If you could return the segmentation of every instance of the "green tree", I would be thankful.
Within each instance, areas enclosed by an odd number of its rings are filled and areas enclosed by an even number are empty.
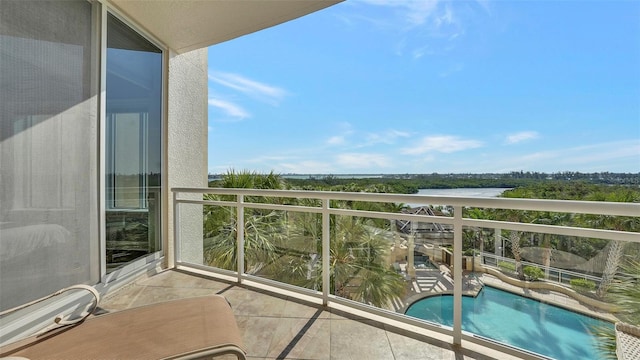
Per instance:
[[[621,270],[610,284],[606,299],[615,306],[616,313],[615,314],[620,321],[636,326],[640,326],[640,306],[638,306],[638,299],[640,299],[640,260],[627,258],[620,267]],[[597,327],[592,330],[599,340],[598,345],[598,351],[603,359],[617,359],[616,352],[616,341],[615,330],[609,326],[604,327]]]
[[[387,262],[388,251],[390,250],[391,241],[385,238],[384,230],[374,226],[368,221],[362,218],[345,216],[332,216],[332,230],[330,246],[330,292],[338,296],[358,301],[380,307],[388,306],[392,300],[403,296],[405,291],[405,280],[392,269]],[[316,263],[314,288],[321,289],[321,261]]]
[[[318,214],[251,209],[248,205],[245,214],[245,227],[244,248],[247,271],[279,281],[320,291],[322,287],[322,262],[321,253],[322,221]],[[374,220],[347,216],[331,216],[330,267],[331,293],[346,298],[380,307],[388,306],[393,299],[401,297],[405,291],[405,280],[391,268],[387,261],[392,241],[386,238],[388,233]],[[209,265],[235,270],[237,261],[237,219],[234,208],[214,206],[205,206],[205,260]],[[237,173],[230,171],[219,183],[224,187],[263,188],[282,188],[282,182],[272,173],[266,176],[247,172]],[[387,211],[404,205],[354,202],[337,202],[331,206],[350,208],[363,208],[376,211]],[[246,202],[281,203],[281,199],[250,197]],[[317,200],[298,199],[289,203],[315,207],[319,205]]]
[[[284,225],[282,212],[258,209],[245,209],[244,237],[244,250],[245,262],[248,272],[258,271],[261,267],[276,261],[278,254],[278,244],[283,243],[283,231]],[[204,210],[204,259],[206,264],[230,270],[237,270],[237,220],[236,209],[232,207],[205,205]],[[272,173],[265,175],[261,175],[254,172],[244,171],[237,173],[233,170],[229,170],[221,179],[220,186],[226,188],[245,188],[278,189],[283,188],[284,184],[280,176]],[[279,202],[280,199],[271,198],[249,197],[246,201],[255,202]],[[234,200],[234,196],[226,196],[204,195],[205,200]]]

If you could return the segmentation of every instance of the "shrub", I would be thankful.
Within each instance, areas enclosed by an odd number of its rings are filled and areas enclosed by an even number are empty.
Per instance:
[[[595,290],[596,286],[595,282],[591,280],[580,278],[570,279],[570,284],[573,289],[580,292],[585,292]]]
[[[523,270],[524,275],[530,279],[534,281],[544,277],[544,272],[540,268],[533,266],[525,266]]]
[[[514,263],[503,261],[499,261],[497,266],[503,270],[514,272],[516,271],[516,267]]]
[[[463,253],[464,256],[473,256],[480,253],[477,250],[470,248],[466,250]]]

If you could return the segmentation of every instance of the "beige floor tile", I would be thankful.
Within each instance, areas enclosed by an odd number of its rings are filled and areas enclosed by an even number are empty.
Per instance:
[[[140,306],[167,301],[175,300],[185,298],[204,296],[215,294],[215,292],[210,289],[173,288],[163,287],[155,287],[147,286],[136,298],[132,303],[132,307]]]
[[[234,284],[221,281],[215,281],[202,277],[196,276],[178,271],[166,271],[164,272],[138,282],[141,285],[162,287],[185,288],[194,288],[209,289],[219,291],[227,288],[230,286],[234,286]]]
[[[274,335],[267,357],[298,359],[298,358],[313,359],[329,359],[330,343],[330,322],[328,319],[308,318],[283,318],[278,321],[278,326],[274,331]]]
[[[246,316],[271,317],[279,317],[283,315],[287,300],[282,298],[268,295],[264,293],[251,291],[238,287],[225,292],[221,295],[225,296],[230,303],[236,315]]]
[[[315,317],[327,319],[330,318],[331,314],[330,311],[325,310],[321,305],[314,304],[310,304],[293,299],[287,299],[283,312],[282,317],[306,318]]]
[[[149,278],[143,279],[106,297],[101,306],[109,312],[169,300],[220,293],[228,299],[231,304],[250,359],[312,359],[316,360],[335,359],[379,360],[390,359],[435,359],[457,360],[488,358],[470,351],[454,351],[449,344],[394,328],[385,326],[335,309],[327,310],[319,305],[247,288],[223,281],[217,281],[177,271],[168,271]]]
[[[425,337],[411,336],[406,336],[409,334],[402,334],[392,331],[387,331],[387,335],[395,360],[410,360],[421,359],[428,360],[449,359],[454,352],[450,350],[448,344],[440,343],[440,346],[429,343]]]
[[[394,359],[393,355],[385,329],[375,326],[375,322],[365,321],[343,320],[331,319],[331,333],[330,338],[331,358],[334,359]]]
[[[266,358],[272,343],[274,336],[274,331],[278,326],[281,319],[270,317],[258,317],[236,316],[237,323],[243,338],[243,340],[248,356]]]
[[[132,307],[133,302],[135,301],[140,294],[144,291],[145,287],[134,284],[121,289],[117,290],[102,299],[99,305],[102,309],[109,311],[117,311],[126,309]]]

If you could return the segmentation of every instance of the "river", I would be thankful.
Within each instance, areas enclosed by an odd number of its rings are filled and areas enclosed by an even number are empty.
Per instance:
[[[455,189],[419,189],[418,194],[419,195],[450,196],[477,197],[496,197],[502,194],[505,191],[510,189],[506,188],[457,188]]]
[[[417,195],[445,196],[479,197],[496,197],[502,194],[505,191],[510,189],[508,188],[458,188],[454,189],[419,189]],[[416,207],[424,205],[434,205],[432,206],[445,205],[443,204],[415,204],[405,204],[412,207]]]

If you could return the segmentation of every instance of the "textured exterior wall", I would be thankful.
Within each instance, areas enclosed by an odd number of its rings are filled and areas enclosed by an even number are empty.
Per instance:
[[[174,187],[207,187],[207,132],[208,126],[207,109],[208,91],[207,68],[207,47],[180,55],[170,54],[169,62],[167,120],[167,137],[166,156],[167,162],[165,183],[168,190]],[[180,210],[181,220],[182,260],[202,264],[202,207],[197,205],[183,205]],[[172,192],[167,192],[165,198],[167,214],[164,238],[165,242],[164,246],[167,266],[172,267],[175,260],[173,245],[174,235]]]

